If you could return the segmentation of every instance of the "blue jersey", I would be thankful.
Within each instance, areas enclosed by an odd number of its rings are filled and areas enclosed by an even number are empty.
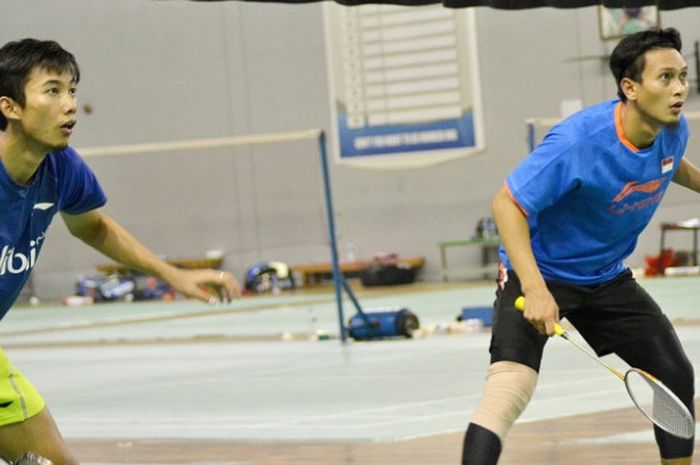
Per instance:
[[[0,318],[4,317],[20,292],[37,260],[53,216],[59,211],[71,214],[79,214],[100,207],[106,202],[106,198],[92,171],[72,148],[49,153],[39,167],[31,183],[25,186],[20,185],[12,180],[5,169],[4,165],[0,162]]]
[[[597,285],[613,278],[625,269],[623,261],[634,250],[639,235],[649,222],[664,194],[682,158],[688,139],[688,127],[684,117],[675,125],[663,127],[650,147],[639,150],[625,137],[621,122],[622,103],[616,100],[595,105],[573,115],[552,129],[537,148],[524,160],[506,180],[506,186],[513,198],[527,216],[534,256],[544,278],[584,285]],[[511,268],[506,252],[501,248],[501,258],[507,268]]]

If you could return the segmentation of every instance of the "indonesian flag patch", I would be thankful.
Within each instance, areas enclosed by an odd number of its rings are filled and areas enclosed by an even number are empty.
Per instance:
[[[674,162],[674,158],[675,157],[671,156],[670,157],[664,158],[661,163],[661,169],[662,173],[666,173],[672,170]]]

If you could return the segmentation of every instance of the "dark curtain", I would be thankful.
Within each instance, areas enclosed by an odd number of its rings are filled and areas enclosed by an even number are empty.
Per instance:
[[[567,8],[576,8],[602,4],[607,7],[614,8],[627,8],[656,5],[660,10],[670,10],[696,6],[700,6],[700,0],[660,0],[656,1],[642,0],[606,0],[602,2],[594,0],[442,0],[372,0],[368,1],[360,0],[335,0],[340,4],[350,6],[366,4],[388,4],[414,6],[442,3],[447,8],[457,8],[483,6],[498,9],[515,10],[542,7]],[[256,2],[269,3],[281,3],[290,4],[315,3],[315,0],[260,0]],[[191,0],[196,1],[228,1],[226,0]],[[245,1],[257,1],[255,0],[241,0]]]

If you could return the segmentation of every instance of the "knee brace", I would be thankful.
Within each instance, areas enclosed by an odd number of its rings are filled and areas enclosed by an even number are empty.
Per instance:
[[[472,423],[476,424],[493,432],[503,441],[507,433],[515,421],[525,409],[534,392],[538,376],[535,370],[523,364],[507,361],[502,361],[491,364],[487,374],[483,397],[472,419]]]
[[[502,447],[501,440],[492,432],[473,423],[468,426],[463,445],[462,465],[497,465],[501,453]]]

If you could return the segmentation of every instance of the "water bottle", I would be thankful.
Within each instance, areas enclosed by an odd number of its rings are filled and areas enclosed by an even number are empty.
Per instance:
[[[346,255],[345,257],[347,262],[352,262],[356,261],[356,256],[354,243],[350,242],[346,244]]]

